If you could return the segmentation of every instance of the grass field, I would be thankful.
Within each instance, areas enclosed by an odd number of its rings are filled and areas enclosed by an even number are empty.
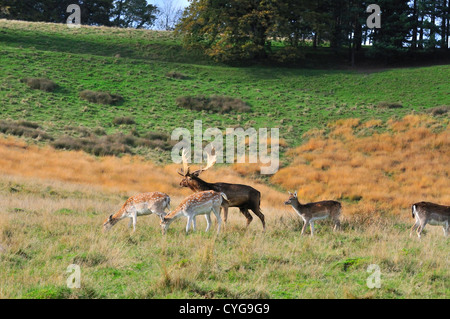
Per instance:
[[[448,205],[450,198],[450,142],[448,113],[428,113],[434,108],[448,109],[450,101],[449,65],[391,69],[339,69],[285,68],[269,66],[232,67],[213,64],[200,54],[182,50],[179,38],[168,32],[89,27],[70,29],[63,25],[0,20],[0,132],[5,126],[9,134],[0,134],[0,298],[446,298],[450,296],[449,247],[440,227],[427,226],[421,240],[408,237],[413,222],[410,209],[412,202],[427,200]],[[128,196],[145,191],[165,191],[171,196],[173,208],[191,191],[179,187],[178,166],[170,163],[170,150],[133,144],[129,155],[97,157],[80,151],[54,150],[51,143],[66,135],[75,139],[126,136],[142,137],[171,132],[176,127],[193,128],[193,121],[201,118],[204,127],[280,128],[282,143],[282,168],[272,176],[261,179],[253,165],[219,165],[201,175],[208,181],[234,182],[251,185],[262,192],[262,209],[268,225],[265,233],[258,218],[245,230],[245,219],[235,208],[230,211],[228,223],[219,235],[204,232],[204,218],[198,218],[197,231],[186,236],[184,218],[173,223],[166,236],[162,237],[157,216],[138,217],[136,233],[131,233],[124,220],[107,233],[101,232],[101,224],[106,217],[118,210]],[[343,203],[343,228],[337,233],[331,232],[331,223],[316,222],[316,235],[300,237],[301,222],[292,209],[283,205],[287,190],[298,190],[302,202],[335,198]],[[240,99],[250,105],[250,112],[221,114],[205,111],[191,111],[177,106],[176,98],[186,95],[222,95]],[[114,105],[90,103],[80,98],[79,92],[84,90],[105,91],[122,96],[123,101]],[[54,92],[33,90],[19,80],[28,77],[48,78],[59,86]],[[66,283],[70,263],[81,266],[81,289],[69,289]],[[367,287],[368,267],[373,264],[380,268],[381,288]],[[167,76],[168,72],[178,72],[186,76],[183,80]]]
[[[1,254],[0,293],[1,298],[447,298],[449,293],[448,244],[437,227],[428,227],[426,236],[420,241],[407,235],[412,220],[403,218],[395,219],[387,217],[362,223],[354,218],[348,218],[343,224],[343,230],[332,234],[330,224],[318,223],[315,237],[299,237],[300,224],[289,210],[263,209],[267,217],[268,230],[263,234],[260,222],[255,220],[247,231],[244,227],[245,219],[235,210],[230,211],[228,224],[218,236],[212,231],[204,233],[205,221],[199,217],[197,232],[184,235],[185,220],[180,220],[173,224],[165,236],[161,236],[158,217],[154,216],[138,218],[137,231],[131,235],[124,220],[107,233],[101,233],[101,224],[105,217],[121,205],[124,197],[89,186],[17,178],[3,175],[0,180],[1,186],[2,217],[0,222],[2,250]],[[66,281],[70,274],[65,271],[70,264],[78,264],[81,270],[81,289],[67,289]],[[381,287],[370,289],[366,283],[369,276],[367,269],[370,264],[379,265],[381,274]],[[17,192],[10,189],[22,184],[27,185]],[[175,205],[181,198],[174,198]]]

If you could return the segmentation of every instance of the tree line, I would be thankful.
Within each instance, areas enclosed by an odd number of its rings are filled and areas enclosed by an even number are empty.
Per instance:
[[[130,28],[151,28],[158,24],[158,28],[168,30],[176,29],[183,37],[186,48],[198,48],[217,61],[228,62],[268,59],[284,62],[294,61],[304,57],[305,47],[327,47],[338,52],[346,49],[352,59],[368,44],[365,55],[394,61],[409,56],[440,52],[448,53],[450,30],[449,0],[249,0],[191,0],[189,5],[184,11],[171,0],[165,0],[160,8],[142,0],[0,0],[0,18],[65,23],[69,14],[65,11],[70,4],[78,4],[81,8],[82,24],[111,26]],[[381,8],[381,28],[369,28],[366,21],[370,14],[365,9],[374,2]]]
[[[65,23],[69,15],[66,11],[69,4],[76,4],[80,6],[81,12],[82,24],[88,25],[107,26],[130,28],[150,28],[156,26],[161,29],[168,30],[173,30],[177,21],[181,17],[182,9],[172,0],[165,0],[160,7],[150,4],[145,0],[0,0],[0,18],[4,18],[31,21],[51,22],[56,23]]]
[[[369,45],[368,56],[379,57],[390,59],[400,58],[406,54],[410,55],[416,52],[434,52],[438,50],[448,50],[449,27],[449,0],[314,0],[192,0],[177,28],[184,36],[186,46],[199,48],[218,61],[228,62],[271,57],[281,60],[295,59],[302,56],[306,45],[311,47],[326,46],[336,50],[346,48],[353,55],[365,45]],[[381,8],[381,28],[369,28],[366,21],[370,14],[365,9],[374,2]]]

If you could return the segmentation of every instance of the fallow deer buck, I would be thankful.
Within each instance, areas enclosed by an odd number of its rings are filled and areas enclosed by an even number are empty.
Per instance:
[[[128,199],[117,213],[108,217],[104,222],[103,225],[104,230],[108,230],[119,221],[127,217],[130,218],[129,227],[133,226],[133,232],[135,231],[136,227],[137,216],[148,215],[154,213],[162,218],[166,215],[165,208],[170,209],[170,198],[167,194],[160,192],[149,192],[147,193],[141,193],[133,196]]]
[[[211,190],[224,193],[227,197],[228,200],[222,202],[222,207],[224,211],[224,221],[227,222],[228,210],[229,207],[238,207],[240,211],[247,219],[247,228],[253,219],[249,211],[250,209],[254,214],[259,217],[265,231],[265,218],[260,208],[260,203],[261,195],[259,191],[248,185],[224,183],[209,183],[199,178],[199,175],[210,168],[215,164],[217,155],[214,155],[207,153],[207,164],[205,168],[201,168],[193,172],[190,172],[190,168],[188,164],[186,151],[184,150],[182,154],[183,162],[183,168],[177,173],[184,177],[180,183],[180,186],[189,187],[192,191],[197,192]],[[213,148],[211,153],[215,150]]]
[[[446,206],[433,203],[429,202],[425,202],[421,201],[412,205],[412,217],[415,218],[415,223],[411,229],[410,234],[410,238],[415,228],[417,234],[419,238],[421,238],[421,234],[426,224],[435,225],[433,226],[439,225],[443,226],[444,236],[448,236],[450,221],[450,206]]]
[[[196,222],[194,218],[198,215],[204,214],[207,222],[206,232],[210,229],[211,223],[210,214],[212,210],[215,215],[218,223],[217,233],[219,233],[221,225],[220,209],[223,199],[227,200],[226,194],[213,191],[204,191],[202,192],[194,193],[183,200],[176,209],[162,218],[160,223],[163,234],[165,234],[170,224],[176,219],[183,216],[187,217],[186,234],[188,233],[191,222],[195,232]]]
[[[334,230],[340,227],[341,204],[339,202],[330,200],[316,202],[304,204],[301,204],[298,200],[297,195],[297,191],[293,194],[289,192],[289,197],[285,204],[286,205],[291,205],[294,209],[297,214],[303,219],[304,223],[301,233],[302,236],[307,226],[310,225],[311,235],[312,237],[314,233],[314,220],[331,219],[334,221]]]

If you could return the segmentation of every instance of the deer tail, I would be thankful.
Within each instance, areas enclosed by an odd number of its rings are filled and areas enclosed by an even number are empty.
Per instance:
[[[221,195],[224,200],[228,202],[228,199],[225,193],[221,192],[220,193]]]
[[[414,210],[415,211],[416,210],[415,205],[416,204],[412,205],[412,217],[415,218]]]

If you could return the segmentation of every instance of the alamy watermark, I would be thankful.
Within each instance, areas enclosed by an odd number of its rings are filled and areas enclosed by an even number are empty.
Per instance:
[[[367,287],[371,289],[376,288],[381,288],[381,274],[380,267],[376,264],[372,264],[368,266],[367,271],[368,273],[372,273],[371,274],[367,279],[366,281]]]
[[[69,28],[80,28],[81,26],[81,9],[79,5],[75,4],[70,4],[67,8],[66,13],[71,13],[68,18],[67,17],[66,23]]]
[[[203,124],[201,120],[195,120],[193,135],[187,128],[176,128],[171,135],[171,140],[178,141],[172,149],[171,154],[172,161],[178,164],[182,163],[182,153],[183,149],[187,151],[188,163],[192,162],[198,164],[202,163],[204,158],[207,158],[207,152],[210,153],[214,147],[217,163],[226,163],[230,164],[237,163],[260,163],[260,174],[273,174],[277,172],[279,167],[279,128],[270,128],[270,138],[268,128],[260,128],[257,130],[251,127],[245,130],[242,128],[228,128],[223,132],[217,128],[208,128],[203,132]],[[194,152],[192,161],[191,146],[193,142],[194,148]],[[205,141],[210,143],[203,147]],[[248,162],[246,149],[248,146]],[[224,146],[225,144],[226,150],[224,155]]]
[[[366,19],[366,23],[367,27],[372,29],[375,28],[381,28],[381,10],[379,5],[373,4],[369,4],[365,12],[369,13],[374,12]]]
[[[66,282],[68,288],[72,289],[77,288],[81,288],[81,269],[79,265],[74,264],[70,264],[67,268],[66,271],[67,273],[71,273],[67,279]]]

